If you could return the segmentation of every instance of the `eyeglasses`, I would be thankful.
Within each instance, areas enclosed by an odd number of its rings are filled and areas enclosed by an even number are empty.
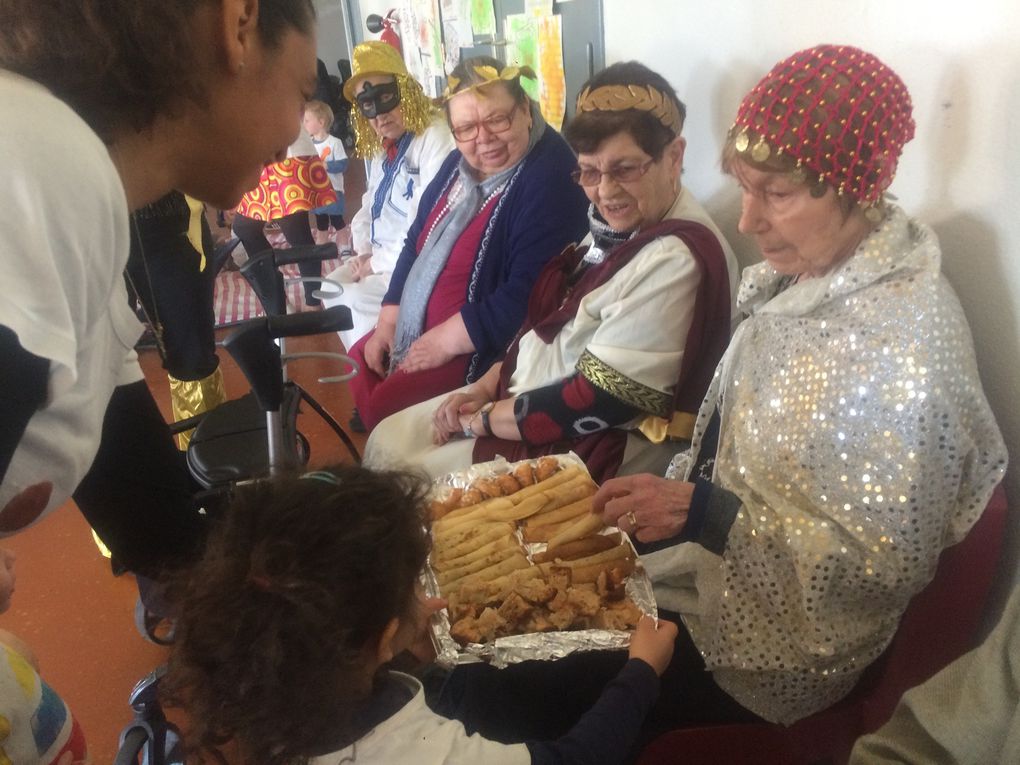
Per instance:
[[[492,115],[484,120],[451,128],[451,132],[456,140],[462,142],[471,141],[477,137],[480,127],[484,126],[487,132],[491,134],[498,134],[506,132],[510,128],[518,105],[516,103],[508,113]]]
[[[593,187],[599,185],[603,176],[607,175],[618,184],[635,182],[641,178],[656,161],[652,159],[640,164],[623,163],[616,165],[605,171],[592,167],[579,168],[570,173],[573,181],[583,187]]]

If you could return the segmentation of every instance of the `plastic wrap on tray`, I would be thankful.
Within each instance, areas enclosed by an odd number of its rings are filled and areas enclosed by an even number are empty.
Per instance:
[[[451,624],[448,609],[443,609],[432,617],[432,633],[439,663],[446,666],[469,662],[486,661],[498,667],[531,659],[557,659],[578,651],[627,648],[630,636],[629,631],[593,628],[558,631],[529,632],[498,637],[488,642],[460,644],[451,634]],[[537,481],[537,467],[539,460],[511,463],[498,459],[438,478],[433,496],[439,513],[449,512],[461,499],[466,488],[479,485],[499,497],[498,477],[514,473],[522,475],[522,466],[531,465],[533,470],[523,469]],[[598,532],[604,535],[618,535],[629,547],[635,564],[623,584],[626,596],[642,613],[656,616],[657,612],[651,583],[639,560],[627,535],[615,528],[607,527]],[[538,566],[547,543],[525,541],[521,523],[515,523],[513,534],[527,557],[528,569],[519,571],[524,577],[545,578],[557,563],[548,562]],[[433,569],[431,558],[423,575],[426,592],[432,596],[441,597],[440,577],[445,575]],[[582,461],[572,453],[554,457],[559,469],[573,468],[587,476],[587,471]],[[564,522],[554,528],[563,535],[572,522]],[[480,498],[476,494],[462,500],[472,503]],[[550,458],[543,458],[542,468],[547,472]],[[439,507],[446,500],[447,506]],[[454,511],[451,520],[458,515]],[[605,583],[604,576],[599,586]]]

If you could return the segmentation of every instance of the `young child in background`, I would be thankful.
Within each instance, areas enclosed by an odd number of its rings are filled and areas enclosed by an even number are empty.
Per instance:
[[[429,614],[444,603],[424,601],[417,581],[429,551],[425,501],[428,484],[413,474],[375,472],[359,467],[341,467],[295,477],[275,478],[239,488],[234,502],[213,532],[202,559],[181,584],[176,639],[163,687],[166,698],[188,712],[190,741],[198,756],[215,757],[217,748],[229,742],[237,746],[241,761],[280,765],[344,762],[427,765],[431,763],[620,763],[632,747],[645,714],[658,694],[658,676],[669,663],[677,630],[674,624],[643,618],[631,640],[630,659],[594,706],[567,735],[556,741],[505,745],[466,732],[462,724],[436,715],[425,705],[422,686],[415,678],[385,668],[394,655],[423,644]]]
[[[329,240],[329,229],[339,232],[347,228],[344,216],[345,207],[343,174],[348,164],[348,158],[341,140],[328,132],[334,121],[333,110],[325,103],[318,100],[312,100],[306,103],[303,119],[305,129],[311,137],[319,156],[324,162],[337,199],[333,204],[313,210],[316,220],[316,242],[322,244]],[[341,255],[350,253],[349,236],[346,236],[340,250]]]
[[[33,653],[20,639],[5,630],[0,630],[0,763],[15,763],[19,765],[77,765],[90,762],[83,732],[64,701],[38,675],[38,663]],[[8,611],[15,586],[14,553],[0,547],[0,613]]]

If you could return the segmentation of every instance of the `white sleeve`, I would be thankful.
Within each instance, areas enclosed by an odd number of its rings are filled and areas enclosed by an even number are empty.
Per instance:
[[[122,275],[128,252],[127,206],[124,192],[105,146],[68,107],[45,92],[42,96],[33,89],[17,89],[14,99],[23,98],[25,103],[0,113],[0,140],[9,182],[0,185],[0,206],[10,224],[0,240],[0,259],[7,298],[0,302],[0,324],[14,330],[23,349],[51,361],[51,398],[69,388],[78,377],[76,355],[96,324],[105,319],[114,294],[125,295]],[[17,116],[19,110],[32,115],[30,120]]]
[[[455,144],[445,120],[437,120],[426,130],[422,137],[423,142],[420,163],[420,181],[423,191],[438,173],[442,165],[451,152],[455,149]]]
[[[612,302],[600,301],[594,293],[590,306],[582,301],[581,310],[598,309],[600,321],[585,349],[601,362],[635,382],[661,392],[672,393],[680,372],[686,338],[693,319],[695,301],[700,278],[700,270],[686,245],[678,238],[670,236],[658,239],[648,245],[610,281],[614,293]]]

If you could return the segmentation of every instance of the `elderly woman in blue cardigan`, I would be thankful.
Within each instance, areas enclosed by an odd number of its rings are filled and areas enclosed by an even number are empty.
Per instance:
[[[369,430],[389,414],[469,383],[481,376],[503,353],[523,323],[530,289],[545,263],[583,235],[587,228],[587,198],[570,177],[577,162],[561,135],[545,124],[540,112],[520,86],[519,77],[531,73],[482,57],[463,61],[450,77],[445,110],[457,145],[423,196],[416,219],[410,228],[380,313],[378,326],[350,350],[363,371],[351,384],[359,414]]]

